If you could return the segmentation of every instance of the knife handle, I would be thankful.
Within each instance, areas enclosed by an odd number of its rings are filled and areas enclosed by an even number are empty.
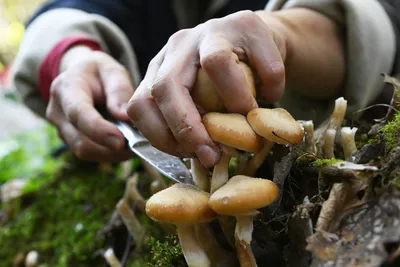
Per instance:
[[[147,143],[149,142],[144,136],[140,134],[136,127],[127,123],[120,121],[112,121],[121,132],[124,136],[126,140],[127,140],[130,147],[134,147],[136,145],[140,143]]]
[[[117,120],[111,116],[112,115],[108,112],[106,107],[102,106],[96,106],[96,108],[103,117],[107,120],[113,123],[121,132],[127,141],[129,146],[132,147],[140,143],[150,142],[138,131],[138,130],[134,125],[121,121]]]

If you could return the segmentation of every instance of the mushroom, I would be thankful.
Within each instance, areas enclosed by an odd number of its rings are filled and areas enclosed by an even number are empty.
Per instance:
[[[317,141],[317,153],[320,155],[324,155],[324,151],[331,151],[335,148],[328,148],[328,145],[325,145],[325,140],[331,141],[332,137],[326,135],[332,135],[333,132],[328,130],[335,130],[335,136],[339,129],[339,128],[343,121],[347,108],[347,101],[342,97],[335,100],[334,108],[330,118],[323,123],[316,129],[315,134]],[[333,146],[335,142],[331,142],[329,145]]]
[[[141,247],[142,246],[145,234],[145,232],[141,224],[130,207],[128,202],[126,198],[122,198],[117,204],[116,207],[121,218],[128,230],[132,235],[135,241],[137,250],[138,249],[139,251]]]
[[[140,174],[136,173],[128,179],[126,183],[126,188],[124,198],[126,198],[130,203],[130,201],[134,203],[138,209],[142,212],[144,212],[145,208],[146,201],[142,195],[139,191],[137,187],[138,185],[138,179],[139,175]]]
[[[354,128],[348,127],[342,127],[341,130],[341,141],[343,149],[345,159],[348,160],[350,159],[352,153],[356,151],[357,151],[357,149],[355,141],[355,135],[358,129],[359,128],[353,127]]]
[[[230,114],[211,112],[203,116],[203,123],[211,138],[216,142],[220,143],[222,147],[222,156],[219,163],[214,167],[213,174],[211,181],[211,187],[210,192],[213,193],[224,184],[226,183],[229,177],[228,171],[229,165],[229,161],[232,155],[233,154],[226,149],[232,148],[242,150],[248,152],[258,152],[262,146],[262,138],[256,134],[247,121],[245,115],[230,113]]]
[[[225,215],[231,215],[236,217],[235,239],[236,239],[235,245],[237,250],[238,256],[241,266],[256,266],[256,264],[251,247],[252,234],[253,230],[253,215],[258,213],[257,209],[267,206],[277,198],[278,194],[278,188],[275,183],[269,180],[260,178],[254,178],[242,175],[236,175],[230,179],[227,183],[212,194],[208,202],[209,206],[218,214]]]
[[[309,153],[315,154],[316,152],[315,142],[314,135],[314,124],[312,120],[302,121],[304,120],[298,120],[299,124],[303,127],[305,136],[305,150]]]
[[[28,267],[34,267],[38,266],[39,258],[39,254],[36,250],[32,250],[26,255],[25,262],[25,266]]]
[[[121,265],[120,261],[118,259],[115,254],[113,249],[111,248],[110,248],[106,250],[103,255],[107,262],[111,267],[120,267]]]
[[[281,108],[268,109],[266,108],[257,108],[250,111],[247,115],[248,122],[257,134],[265,138],[263,147],[259,153],[255,154],[253,158],[248,163],[247,172],[246,174],[250,176],[254,176],[258,168],[260,167],[275,143],[286,145],[295,145],[301,141],[303,137],[303,131],[299,123],[285,109]]]
[[[209,186],[208,169],[203,165],[201,163],[198,159],[192,157],[191,162],[191,171],[195,185],[204,191],[208,192],[209,190]]]
[[[189,267],[199,267],[210,266],[210,261],[206,253],[199,243],[196,237],[194,227],[195,224],[208,222],[216,218],[216,213],[208,206],[208,202],[210,194],[201,190],[193,185],[185,184],[175,184],[155,194],[147,201],[146,208],[146,214],[152,219],[159,222],[164,222],[176,225],[177,229],[178,235],[184,256]]]
[[[325,158],[332,159],[330,158],[335,158],[334,151],[334,146],[336,134],[336,130],[334,129],[327,129],[327,130],[324,136],[324,141],[322,147],[323,154]]]
[[[206,252],[213,266],[224,267],[228,267],[235,266],[236,261],[233,256],[220,246],[214,234],[212,229],[208,223],[201,223],[194,226],[196,236],[198,241],[201,246]]]
[[[195,104],[201,108],[205,112],[226,112],[226,109],[215,87],[204,69],[200,68],[197,73],[195,83],[192,89],[191,94],[193,100]],[[255,87],[254,76],[250,67],[243,62],[239,60],[239,65],[242,69],[247,80],[250,89],[253,96],[256,97],[256,91]]]

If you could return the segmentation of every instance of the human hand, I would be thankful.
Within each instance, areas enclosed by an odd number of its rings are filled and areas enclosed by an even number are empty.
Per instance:
[[[52,82],[50,93],[50,100],[46,112],[47,119],[57,128],[59,136],[63,139],[77,157],[83,160],[96,161],[119,161],[129,159],[133,155],[124,150],[124,138],[117,128],[110,122],[104,119],[96,109],[94,105],[105,105],[112,116],[120,120],[129,120],[125,110],[127,102],[134,92],[128,73],[122,65],[103,52],[93,51],[86,47],[77,46],[70,49],[63,57],[58,77]]]
[[[182,30],[172,35],[165,46],[150,63],[146,75],[128,104],[127,112],[132,121],[156,148],[177,156],[186,157],[197,156],[204,165],[209,167],[214,166],[220,159],[220,149],[211,139],[201,122],[201,117],[190,95],[191,90],[195,81],[197,71],[201,66],[206,72],[214,84],[228,112],[245,113],[258,106],[250,90],[243,72],[238,64],[239,60],[248,62],[257,75],[259,82],[258,86],[260,94],[269,102],[273,102],[279,99],[283,92],[285,84],[285,73],[284,62],[286,55],[286,41],[283,35],[284,31],[277,31],[281,28],[279,20],[271,15],[269,27],[255,12],[242,11],[220,19],[213,19],[192,29]]]

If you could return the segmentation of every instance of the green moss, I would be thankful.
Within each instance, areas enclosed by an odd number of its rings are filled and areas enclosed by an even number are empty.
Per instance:
[[[150,237],[147,241],[149,246],[151,250],[151,256],[149,260],[148,266],[153,267],[182,267],[186,266],[186,264],[182,252],[182,250],[177,237],[175,236],[168,236],[164,242],[161,242],[153,237]]]
[[[116,203],[123,193],[124,185],[122,181],[108,177],[92,167],[88,168],[71,170],[61,173],[56,184],[38,192],[37,198],[31,205],[18,215],[7,225],[0,229],[0,243],[4,245],[0,249],[0,257],[5,266],[10,266],[13,258],[19,252],[25,253],[32,249],[38,250],[42,260],[51,266],[88,266],[89,262],[93,264],[92,254],[97,250],[102,248],[102,239],[95,237],[97,232],[102,228],[109,218]]]
[[[400,112],[398,112],[393,120],[389,122],[379,130],[385,138],[386,152],[388,152],[395,147],[396,147],[399,139],[400,129]]]
[[[333,158],[331,159],[323,159],[317,160],[311,163],[312,166],[319,167],[323,166],[330,165],[334,164],[338,162],[339,162],[344,160]]]

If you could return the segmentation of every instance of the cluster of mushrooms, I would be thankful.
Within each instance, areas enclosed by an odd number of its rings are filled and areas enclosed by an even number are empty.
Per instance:
[[[195,185],[181,184],[175,184],[155,194],[148,199],[145,207],[146,213],[150,218],[158,222],[176,225],[178,235],[187,264],[191,267],[222,266],[234,266],[235,260],[218,243],[208,223],[217,219],[228,242],[234,237],[234,244],[240,266],[257,266],[251,247],[253,227],[253,217],[259,213],[257,210],[270,204],[278,197],[279,191],[275,183],[267,179],[253,177],[271,150],[274,143],[292,146],[300,142],[303,138],[303,130],[300,124],[285,110],[281,108],[270,109],[258,108],[251,110],[247,115],[227,113],[216,91],[204,70],[200,68],[192,94],[195,103],[207,112],[202,118],[202,122],[212,139],[220,145],[223,157],[210,173],[197,159],[191,159],[190,163]],[[253,73],[245,63],[238,62],[244,72],[253,94],[255,97],[255,87]],[[236,158],[238,163],[234,177],[229,177],[229,163],[232,158]]]
[[[211,81],[204,70],[200,69],[193,89],[191,93],[194,101],[205,113],[202,117],[202,122],[212,139],[220,145],[222,153],[220,161],[211,171],[203,166],[197,158],[190,159],[190,167],[195,185],[183,184],[167,185],[160,174],[148,164],[142,161],[150,179],[152,196],[147,200],[143,198],[137,187],[138,175],[133,175],[128,179],[124,196],[117,205],[117,211],[135,240],[136,248],[139,250],[145,236],[144,230],[131,207],[133,205],[153,220],[159,222],[166,232],[170,234],[177,232],[184,256],[189,267],[228,266],[257,266],[251,247],[254,217],[259,214],[258,210],[269,205],[279,197],[279,187],[272,181],[265,178],[255,178],[256,172],[268,156],[275,144],[293,147],[301,143],[305,152],[315,156],[328,159],[335,158],[335,145],[339,136],[346,161],[331,165],[336,170],[349,171],[376,171],[371,167],[351,163],[352,154],[356,151],[355,136],[358,128],[340,127],[344,119],[348,102],[341,97],[336,99],[332,115],[314,131],[313,121],[297,121],[283,108],[255,108],[245,115],[228,113]],[[317,230],[328,231],[336,211],[355,191],[350,183],[344,182],[333,185],[329,198],[323,204],[316,227]],[[222,247],[209,223],[216,219],[228,243],[235,249],[236,257]],[[256,94],[253,72],[245,63],[239,62],[254,98]],[[104,253],[107,262],[114,267],[121,267],[111,248]],[[231,158],[237,161],[234,174],[230,178],[229,167]]]

